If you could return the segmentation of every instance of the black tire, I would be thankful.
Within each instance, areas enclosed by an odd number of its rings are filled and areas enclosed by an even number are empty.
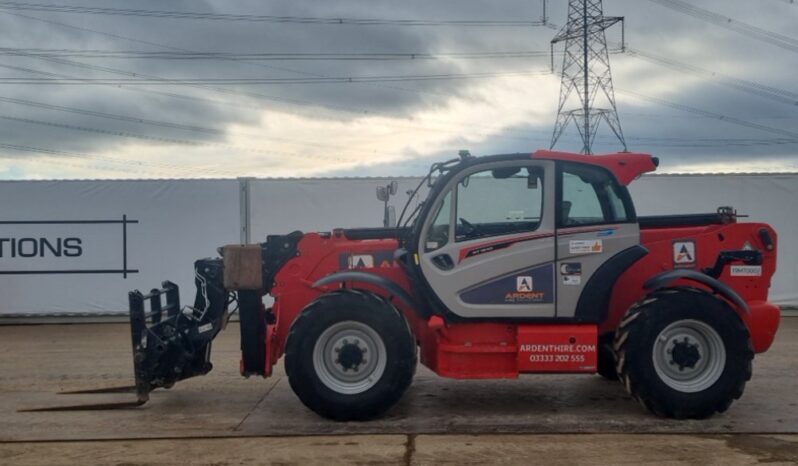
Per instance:
[[[367,420],[380,416],[397,402],[410,384],[416,368],[416,344],[406,320],[394,306],[377,294],[356,290],[339,290],[321,296],[306,307],[293,324],[287,340],[285,366],[290,385],[295,393],[306,406],[321,416],[338,421]],[[356,383],[361,385],[353,389],[346,378],[351,369],[351,376],[366,377],[355,374],[363,363],[364,373],[374,374],[375,382],[369,377]],[[343,343],[338,348],[333,340],[349,331],[366,331],[365,338],[349,337],[354,343],[344,339],[335,340]],[[369,348],[369,341],[373,344],[371,353],[361,350],[360,345]],[[383,352],[384,362],[370,355]],[[335,361],[324,359],[328,354],[337,354]],[[369,360],[376,361],[374,366],[368,366]],[[372,367],[383,366],[382,372]],[[376,343],[379,338],[383,347]],[[343,353],[348,355],[344,362]],[[330,331],[335,337],[328,337]]]
[[[599,337],[598,344],[598,350],[597,373],[602,377],[608,380],[615,381],[619,380],[618,374],[616,370],[616,365],[615,354],[613,349],[614,337],[614,333],[609,333]]]
[[[617,371],[628,392],[651,411],[658,415],[680,419],[702,419],[727,410],[733,401],[742,395],[746,383],[752,376],[752,361],[754,354],[748,329],[733,309],[723,301],[703,291],[689,288],[658,291],[634,306],[626,313],[616,333],[614,348],[616,352]],[[693,340],[680,338],[691,331],[695,332]],[[702,346],[701,334],[705,339]]]

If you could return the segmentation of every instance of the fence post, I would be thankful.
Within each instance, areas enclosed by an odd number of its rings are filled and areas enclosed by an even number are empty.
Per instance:
[[[239,197],[240,219],[240,240],[241,244],[249,244],[251,241],[251,218],[250,193],[251,189],[250,184],[252,178],[248,177],[239,177]]]

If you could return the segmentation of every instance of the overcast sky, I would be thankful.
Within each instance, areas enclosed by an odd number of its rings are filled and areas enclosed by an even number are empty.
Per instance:
[[[71,178],[418,175],[433,161],[450,158],[463,148],[477,155],[532,151],[549,146],[559,98],[561,55],[555,55],[556,72],[549,75],[549,42],[566,20],[567,0],[549,0],[549,26],[485,26],[444,24],[454,20],[539,21],[543,0],[333,1],[114,1],[40,3],[46,7],[30,10],[30,3],[0,2],[0,138],[0,179]],[[668,7],[664,0],[605,0],[605,16],[625,16],[628,53],[611,55],[618,111],[629,150],[659,155],[665,172],[798,171],[798,88],[795,76],[798,63],[798,5],[786,0],[698,0],[687,3],[735,21],[719,24]],[[315,18],[337,18],[433,21],[427,25],[373,24],[262,21],[252,15]],[[297,60],[299,54],[366,54],[430,54],[438,59],[363,60]],[[447,79],[403,80],[382,82],[286,83],[279,79],[433,76],[448,75]],[[84,9],[53,11],[52,5],[148,10],[134,14],[91,14]],[[600,153],[623,149],[606,126],[600,128],[594,151]],[[452,53],[545,52],[518,58],[458,58]],[[555,149],[579,151],[581,147],[575,128],[569,128]],[[166,15],[151,10],[232,15],[215,19]],[[293,60],[257,60],[239,54],[276,54],[288,54]],[[238,54],[213,59],[187,58],[186,52]],[[620,25],[606,33],[611,49],[620,43]],[[169,56],[132,54],[128,52],[180,52]],[[276,82],[250,84],[241,80],[277,78]],[[221,83],[185,80],[231,79]],[[75,84],[66,78],[93,79]],[[150,84],[129,82],[146,78]]]

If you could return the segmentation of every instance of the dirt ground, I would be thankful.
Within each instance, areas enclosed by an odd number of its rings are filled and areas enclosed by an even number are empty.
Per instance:
[[[93,395],[56,395],[58,391],[125,385],[132,381],[132,366],[127,325],[113,324],[0,326],[0,464],[254,464],[375,463],[428,464],[432,463],[473,464],[484,462],[562,464],[794,464],[798,463],[798,355],[798,318],[785,318],[773,349],[754,360],[754,376],[742,398],[726,413],[704,421],[675,421],[654,417],[629,398],[619,383],[606,381],[597,376],[573,375],[525,376],[513,381],[459,381],[443,379],[422,368],[402,401],[382,419],[365,423],[336,423],[323,419],[306,409],[291,392],[281,367],[271,379],[242,379],[238,374],[238,328],[232,325],[216,340],[212,359],[216,368],[207,376],[182,382],[170,390],[156,391],[144,407],[113,411],[22,413],[19,408],[130,400],[131,394]]]

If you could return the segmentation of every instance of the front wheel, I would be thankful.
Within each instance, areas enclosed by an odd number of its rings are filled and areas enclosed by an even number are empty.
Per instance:
[[[387,301],[372,293],[355,290],[340,290],[322,296],[307,306],[293,324],[286,345],[286,370],[292,389],[306,406],[322,416],[339,421],[371,419],[380,415],[396,403],[409,385],[415,370],[416,362],[415,341],[403,316]]]
[[[679,289],[660,291],[629,310],[623,319],[616,334],[614,348],[616,352],[617,371],[628,392],[654,413],[667,417],[701,419],[726,410],[734,400],[742,395],[746,381],[750,380],[753,352],[748,329],[737,314],[724,302],[700,290]]]

